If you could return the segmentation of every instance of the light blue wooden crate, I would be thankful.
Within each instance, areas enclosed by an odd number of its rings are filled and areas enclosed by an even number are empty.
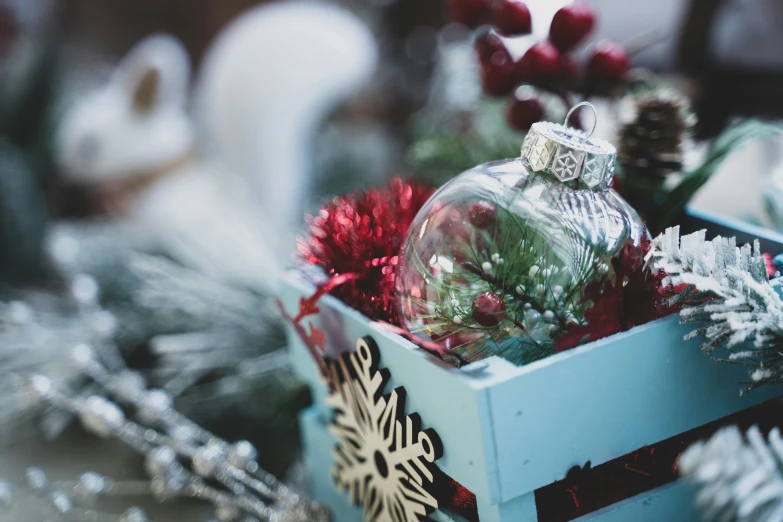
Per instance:
[[[388,368],[393,378],[386,390],[402,385],[407,390],[407,412],[419,412],[424,426],[436,429],[443,443],[445,456],[436,463],[442,470],[478,496],[481,522],[535,520],[534,490],[563,478],[570,467],[590,461],[597,465],[752,406],[775,396],[775,389],[762,389],[741,397],[733,383],[747,380],[746,368],[715,363],[700,352],[698,342],[682,340],[687,330],[674,315],[519,368],[496,356],[457,370],[416,348],[413,344],[372,324],[368,319],[328,295],[319,302],[322,313],[304,320],[323,330],[332,349],[350,350],[359,336],[372,335],[381,353],[380,367]],[[316,403],[311,415],[323,425],[331,415],[322,403],[326,390],[318,376],[315,364],[299,337],[289,331],[295,371],[311,385]],[[295,272],[288,273],[283,280],[282,302],[290,314],[296,310],[301,297],[311,295],[315,289]],[[308,459],[328,468],[333,442],[326,440],[308,446]],[[325,473],[315,488],[317,498],[324,498],[331,485]],[[677,487],[658,493],[677,497]],[[635,507],[631,502],[625,509],[640,509],[654,502]],[[312,427],[305,437],[316,437]]]
[[[758,238],[762,251],[774,255],[783,254],[783,234],[775,230],[768,229],[731,216],[723,215],[689,206],[681,227],[685,233],[703,229],[708,229],[710,237],[721,235],[725,237],[737,237],[737,244],[751,243]]]
[[[330,449],[336,443],[328,432],[319,411],[314,407],[302,412],[300,422],[305,452],[305,464],[308,470],[310,491],[312,495],[330,509],[336,522],[362,522],[362,509],[350,505],[346,495],[336,490],[331,482],[330,473],[333,462]],[[678,481],[635,496],[579,518],[578,521],[591,522],[692,522],[700,519],[693,502],[694,492],[688,483]],[[535,501],[532,495],[526,495],[498,505],[478,497],[477,502],[481,522],[524,522],[536,520]],[[436,511],[430,518],[438,522],[454,522],[450,516]]]

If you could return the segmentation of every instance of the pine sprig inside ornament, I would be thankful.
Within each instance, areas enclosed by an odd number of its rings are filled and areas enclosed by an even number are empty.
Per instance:
[[[499,355],[516,364],[525,364],[555,354],[558,338],[576,325],[587,327],[586,313],[593,305],[592,297],[583,297],[583,290],[597,274],[610,271],[609,260],[603,256],[599,246],[579,242],[575,237],[572,243],[582,245],[568,269],[545,237],[512,211],[516,194],[512,192],[509,200],[479,201],[471,205],[463,217],[455,208],[445,219],[449,222],[440,225],[448,232],[454,263],[442,255],[418,286],[407,282],[410,294],[403,304],[403,314],[417,318],[407,326],[413,333],[438,342],[467,361],[476,361],[491,355]],[[420,267],[431,265],[430,260],[418,258],[407,262]],[[618,329],[596,337],[617,333]]]
[[[400,324],[394,295],[396,267],[400,250],[405,240],[410,225],[417,212],[433,192],[431,187],[416,181],[397,179],[391,181],[389,188],[363,191],[336,197],[322,208],[317,215],[308,217],[309,226],[306,236],[300,239],[297,249],[299,259],[305,263],[318,267],[330,278],[343,274],[354,274],[355,278],[333,288],[330,293],[371,319],[385,321],[395,325]]]

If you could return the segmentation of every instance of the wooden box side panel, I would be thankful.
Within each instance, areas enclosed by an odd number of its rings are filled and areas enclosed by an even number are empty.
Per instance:
[[[700,352],[698,340],[684,341],[682,336],[692,328],[678,324],[678,317],[669,317],[539,362],[526,375],[498,383],[489,390],[495,439],[500,477],[501,500],[506,501],[562,478],[573,465],[583,465],[589,460],[595,465],[614,459],[646,445],[660,441],[750,407],[775,396],[777,391],[768,387],[743,396],[739,396],[739,382],[748,380],[747,368],[717,363]]]
[[[534,494],[530,493],[500,504],[494,504],[481,498],[477,498],[477,503],[479,518],[480,522],[534,522],[538,519],[537,514]]]
[[[362,509],[349,505],[347,495],[335,489],[330,476],[333,461],[331,450],[335,441],[328,433],[316,408],[310,408],[300,414],[300,425],[303,439],[305,464],[308,470],[309,490],[314,499],[326,505],[333,512],[333,520],[341,522],[362,522]],[[678,481],[622,501],[576,520],[582,522],[690,522],[701,519],[694,503],[694,490],[684,481]],[[479,518],[481,522],[535,522],[537,518],[534,494],[530,493],[501,504],[493,504],[478,497]],[[453,522],[452,518],[445,514],[438,512],[431,515],[431,519],[438,522]]]
[[[695,490],[687,483],[683,481],[677,481],[672,483],[638,495],[577,519],[577,522],[690,522],[702,520],[702,517],[695,505]]]
[[[403,385],[408,393],[407,412],[419,412],[426,426],[437,429],[447,453],[438,463],[445,472],[478,495],[498,505],[562,478],[570,467],[591,461],[594,465],[617,458],[640,447],[663,440],[754,405],[774,396],[775,391],[767,387],[740,398],[738,383],[747,379],[745,368],[715,363],[700,352],[698,340],[684,341],[683,336],[690,329],[673,316],[519,368],[499,358],[491,358],[458,370],[446,366],[399,337],[376,329],[365,317],[328,296],[320,302],[321,312],[312,323],[325,330],[328,341],[349,350],[357,338],[369,334],[377,341],[382,355],[381,365],[391,371],[393,378],[389,388]],[[290,336],[295,368],[313,386],[318,404],[326,392],[317,375],[313,361],[297,336]],[[301,296],[312,294],[312,288],[292,273],[285,281],[284,301],[289,312],[294,312]]]
[[[783,253],[783,234],[777,231],[753,224],[743,220],[727,215],[722,215],[712,212],[688,206],[686,215],[683,219],[681,226],[683,233],[687,233],[707,228],[709,238],[719,235],[726,237],[736,237],[738,245],[747,244],[752,244],[754,240],[759,239],[762,252],[766,252],[774,256]]]
[[[343,522],[363,522],[363,512],[360,508],[354,507],[349,504],[347,495],[337,490],[332,483],[331,474],[331,468],[333,464],[332,448],[334,447],[335,441],[326,430],[320,417],[320,413],[316,408],[312,407],[300,413],[299,421],[304,453],[304,461],[307,471],[309,493],[315,500],[329,508],[333,515],[332,520]]]
[[[405,413],[419,413],[424,428],[435,428],[445,449],[444,456],[436,462],[440,469],[477,495],[495,499],[499,498],[497,466],[488,408],[486,390],[472,387],[471,382],[458,376],[459,371],[427,355],[400,337],[374,328],[365,317],[327,297],[320,301],[321,313],[305,320],[325,331],[327,343],[338,343],[341,350],[353,350],[356,339],[370,334],[378,345],[381,356],[380,367],[388,369],[392,377],[386,389],[387,394],[400,385],[406,390]],[[323,401],[327,391],[318,374],[317,368],[305,346],[294,332],[289,331],[289,342],[295,370],[313,389],[314,399],[323,419],[327,420],[331,414],[325,407]],[[295,280],[286,279],[284,285],[282,300],[290,314],[295,308],[301,295],[309,295],[310,291]]]

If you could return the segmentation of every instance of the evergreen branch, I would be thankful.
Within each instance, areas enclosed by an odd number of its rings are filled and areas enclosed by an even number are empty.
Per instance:
[[[488,283],[496,289],[501,291],[506,294],[511,295],[515,295],[515,288],[499,280],[491,274],[485,272],[475,264],[471,262],[466,262],[461,264],[465,270],[477,276]],[[540,301],[531,296],[526,296],[527,302],[530,304],[532,309],[544,314],[547,309]],[[510,316],[508,318],[523,331],[527,329],[517,320]],[[556,315],[556,317],[561,324],[567,324],[562,315]]]
[[[679,471],[700,488],[695,501],[702,509],[707,520],[718,520],[726,522],[775,522],[783,520],[783,439],[778,428],[773,428],[766,441],[757,426],[750,427],[744,437],[735,425],[721,430],[706,442],[698,442],[687,449],[679,459]]]
[[[484,137],[476,133],[462,134],[441,133],[437,135],[421,139],[414,143],[411,149],[409,160],[415,170],[420,177],[439,185],[459,174],[478,165],[490,162],[519,156],[521,141],[516,136],[512,139],[494,138]]]
[[[746,245],[737,249],[736,240],[718,237],[711,241],[705,241],[705,230],[679,238],[679,227],[673,227],[655,239],[646,259],[647,265],[654,272],[664,271],[667,275],[662,284],[672,290],[671,304],[681,304],[680,323],[700,325],[687,335],[685,340],[703,335],[702,349],[707,355],[719,348],[729,351],[728,361],[746,363],[755,369],[750,372],[751,382],[743,391],[748,391],[768,382],[783,382],[783,301],[768,278],[764,259],[761,255],[758,240],[753,247]]]

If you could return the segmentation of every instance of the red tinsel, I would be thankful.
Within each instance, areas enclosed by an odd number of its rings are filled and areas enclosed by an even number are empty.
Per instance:
[[[654,320],[676,312],[679,308],[667,306],[665,290],[660,286],[665,273],[653,274],[644,269],[644,257],[651,247],[652,243],[646,233],[639,248],[632,244],[626,244],[620,255],[611,261],[616,275],[615,280],[602,283],[595,281],[586,286],[583,299],[594,303],[585,313],[586,324],[582,325],[573,324],[556,342],[557,350],[562,351],[573,348],[587,340],[594,341]]]
[[[773,256],[768,253],[762,253],[762,257],[764,258],[766,267],[767,273],[770,278],[774,278],[778,270],[774,266]]]
[[[392,180],[389,188],[359,192],[335,198],[321,209],[316,216],[308,216],[309,227],[307,236],[299,241],[297,249],[298,255],[304,262],[320,267],[330,278],[342,274],[354,274],[356,279],[331,289],[330,293],[370,318],[399,325],[397,306],[394,295],[396,267],[400,250],[407,235],[408,228],[420,208],[434,191],[431,187],[415,181],[404,181],[397,178]]]

